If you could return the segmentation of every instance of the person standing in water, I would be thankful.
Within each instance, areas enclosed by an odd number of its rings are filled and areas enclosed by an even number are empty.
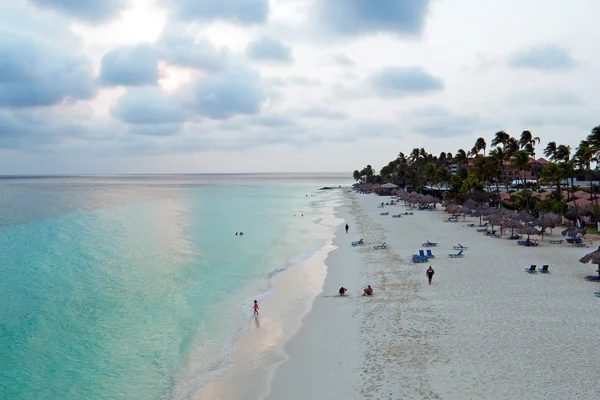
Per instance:
[[[426,272],[426,274],[428,278],[429,285],[431,285],[433,276],[435,272],[432,268],[430,265]]]
[[[349,229],[349,225],[347,223],[345,226],[346,235],[347,234]]]
[[[259,307],[257,301],[258,300],[254,300],[253,308],[254,312],[254,315],[259,315]]]

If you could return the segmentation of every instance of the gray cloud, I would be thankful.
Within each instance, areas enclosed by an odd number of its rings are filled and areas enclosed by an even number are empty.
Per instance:
[[[241,67],[236,67],[216,76],[205,77],[197,82],[193,90],[195,98],[194,103],[194,108],[200,115],[215,119],[226,119],[235,115],[246,114],[255,114],[259,112],[262,103],[266,97],[262,86],[259,74],[253,70]]]
[[[117,16],[121,10],[127,7],[130,2],[127,0],[28,0],[40,7],[54,10],[66,15],[91,23],[98,23],[105,22]]]
[[[356,63],[345,54],[341,53],[334,56],[334,62],[340,66],[351,67],[356,65]]]
[[[442,90],[444,87],[443,81],[419,67],[386,67],[373,74],[370,78],[370,83],[372,87],[380,96],[391,97],[402,97],[417,94],[427,93]]]
[[[169,96],[163,92],[159,87],[154,88],[133,88],[128,90],[124,95],[120,97],[117,103],[111,110],[111,114],[123,122],[131,124],[158,124],[181,123],[190,118],[192,114],[187,110],[178,99]]]
[[[222,20],[242,24],[262,24],[266,22],[269,12],[269,0],[222,0],[218,1],[212,0],[164,0],[165,4],[174,8],[176,16],[180,19],[186,21],[204,21],[209,22],[215,20]]]
[[[404,117],[403,121],[407,122],[409,129],[416,133],[431,137],[443,138],[454,136],[462,136],[475,133],[484,127],[482,120],[477,115],[461,115],[453,114],[441,107],[430,107],[419,109]]]
[[[548,106],[573,106],[582,104],[582,100],[573,92],[556,88],[532,88],[530,89],[517,91],[511,94],[507,98],[507,102],[512,105],[531,106],[533,107],[538,106],[550,107]]]
[[[55,43],[51,39],[47,40],[30,35],[17,33],[8,27],[0,26],[0,107],[29,107],[53,105],[67,99],[81,99],[85,100],[93,98],[96,93],[96,87],[94,81],[92,64],[88,59],[74,52],[65,52]]]
[[[67,137],[72,137],[81,136],[85,131],[83,122],[80,119],[75,122],[68,116],[56,113],[53,109],[34,109],[14,110],[0,109],[0,147],[5,149],[16,148],[30,149],[50,144],[54,144],[58,143]]]
[[[309,109],[299,110],[296,114],[301,117],[310,118],[324,119],[335,120],[343,120],[347,118],[347,115],[341,112],[336,111],[332,111],[324,108],[311,108]]]
[[[571,56],[567,50],[558,46],[552,45],[534,47],[518,51],[509,56],[507,60],[508,66],[512,68],[547,70],[565,70],[573,68],[577,63]]]
[[[215,45],[205,39],[195,40],[188,34],[172,28],[164,32],[158,40],[155,46],[160,55],[160,58],[171,64],[184,67],[195,68],[210,72],[221,71],[227,66],[228,48],[217,49]]]
[[[155,48],[148,44],[139,44],[134,46],[123,46],[115,49],[107,53],[102,57],[101,64],[100,80],[104,85],[127,86],[155,85],[159,78],[158,62],[159,56]]]
[[[378,0],[375,6],[374,1],[362,0],[316,0],[313,11],[318,28],[323,32],[340,36],[356,36],[371,33],[387,32],[395,34],[415,36],[421,33],[429,7],[430,0]]]
[[[284,63],[288,63],[293,61],[291,48],[287,46],[280,41],[269,37],[263,37],[250,43],[246,49],[246,53],[249,58],[256,61],[267,61]]]

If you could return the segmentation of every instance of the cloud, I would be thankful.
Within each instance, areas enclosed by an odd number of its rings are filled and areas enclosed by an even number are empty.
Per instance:
[[[204,116],[214,119],[226,119],[236,115],[242,115],[257,114],[260,110],[261,105],[266,97],[262,86],[260,76],[256,71],[242,67],[234,67],[221,74],[214,76],[205,77],[197,81],[193,89],[194,95],[194,108],[198,114]]]
[[[522,90],[514,92],[507,97],[507,103],[512,105],[529,106],[533,107],[540,106],[548,107],[555,106],[573,106],[582,104],[582,100],[573,92],[556,88],[530,88],[532,89]]]
[[[370,83],[372,87],[380,96],[389,97],[401,97],[432,92],[442,90],[444,87],[443,81],[419,67],[386,67],[373,74],[370,78]]]
[[[254,118],[251,122],[253,125],[257,125],[259,126],[276,128],[283,127],[291,127],[297,124],[289,117],[284,116],[280,115],[262,115]]]
[[[574,60],[566,49],[552,45],[534,47],[518,51],[509,56],[507,60],[508,66],[512,68],[546,70],[567,70],[572,68],[576,65],[576,61]]]
[[[123,46],[110,51],[102,57],[101,64],[100,80],[104,85],[127,86],[155,85],[159,78],[159,72],[158,65],[159,55],[156,50],[150,44],[139,44],[132,46]]]
[[[223,48],[219,49],[209,41],[205,39],[194,40],[190,35],[171,28],[161,35],[155,46],[161,58],[171,64],[183,67],[195,68],[209,72],[214,72],[224,70],[227,66],[228,48]]]
[[[377,0],[375,5],[375,1],[363,0],[315,0],[313,11],[318,29],[323,33],[341,36],[357,36],[372,33],[386,32],[401,35],[415,36],[421,34],[429,7],[430,0]]]
[[[311,109],[306,109],[298,111],[296,115],[307,118],[325,119],[334,120],[342,120],[347,118],[347,115],[343,113],[322,108],[309,108]]]
[[[58,143],[67,137],[73,137],[80,136],[85,132],[83,120],[72,119],[70,115],[66,115],[48,107],[41,109],[0,109],[0,148],[9,149],[13,148],[31,149],[50,144],[54,144]]]
[[[88,59],[74,51],[66,52],[61,48],[61,43],[55,42],[53,37],[44,38],[25,33],[20,33],[3,25],[0,28],[0,107],[29,107],[54,105],[68,99],[85,100],[93,98],[96,93],[96,87],[92,64]]]
[[[475,133],[484,127],[482,120],[477,115],[463,115],[453,114],[441,107],[430,107],[417,110],[402,118],[407,123],[409,129],[416,133],[431,137],[442,138],[454,136],[462,136]]]
[[[121,10],[128,6],[129,1],[123,0],[28,0],[40,7],[57,11],[61,13],[93,24],[105,22],[118,16]]]
[[[334,62],[340,66],[351,67],[356,65],[356,63],[345,54],[341,53],[334,56]]]
[[[183,105],[181,101],[176,98],[176,93],[170,96],[157,86],[150,88],[130,88],[124,95],[120,97],[117,103],[111,110],[111,115],[128,124],[160,124],[181,123],[190,118],[192,114]]]
[[[321,84],[322,83],[318,79],[310,78],[304,76],[298,75],[294,75],[287,78],[286,83],[294,85],[305,86],[317,86]]]
[[[263,37],[250,43],[246,49],[246,53],[249,58],[255,61],[267,61],[285,63],[289,63],[293,61],[291,48],[283,44],[281,41],[267,37]]]
[[[269,0],[222,0],[218,1],[212,0],[165,0],[165,4],[175,9],[175,13],[178,18],[185,21],[199,21],[210,22],[214,20],[221,20],[245,25],[254,24],[262,24],[266,22],[269,14]]]

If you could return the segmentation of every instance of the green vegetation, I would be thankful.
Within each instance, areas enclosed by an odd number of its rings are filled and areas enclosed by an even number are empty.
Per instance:
[[[470,151],[459,149],[455,153],[443,152],[436,156],[427,152],[424,148],[416,148],[408,155],[400,153],[377,173],[370,164],[361,170],[355,170],[353,176],[356,181],[366,185],[390,182],[419,193],[427,192],[459,203],[473,197],[473,193],[485,193],[493,206],[503,202],[506,207],[537,214],[550,212],[575,218],[584,213],[578,211],[567,213],[567,202],[572,199],[572,194],[579,189],[574,183],[574,179],[589,181],[589,198],[594,202],[584,212],[598,219],[600,209],[595,194],[599,189],[591,181],[599,179],[598,162],[600,158],[600,124],[582,141],[574,152],[568,145],[549,142],[542,151],[539,147],[541,140],[529,131],[523,131],[520,137],[516,138],[503,131],[497,132],[488,146],[484,138],[478,138]],[[548,164],[537,162],[536,151],[548,158]],[[541,186],[552,186],[551,190],[540,197]],[[516,191],[513,182],[517,183]]]

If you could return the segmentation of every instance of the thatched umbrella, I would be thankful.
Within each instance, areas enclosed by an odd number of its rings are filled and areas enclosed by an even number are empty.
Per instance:
[[[459,206],[455,204],[449,204],[451,205],[447,205],[444,211],[446,213],[455,213],[460,211],[460,206]]]
[[[530,223],[536,220],[536,217],[529,213],[524,210],[523,210],[515,216],[515,219],[522,221],[526,223]]]
[[[474,210],[478,208],[478,206],[477,202],[472,199],[468,199],[468,200],[464,202],[462,206],[469,209]]]
[[[519,229],[519,233],[523,234],[527,234],[527,240],[529,240],[530,235],[539,235],[541,232],[537,229],[534,227],[530,225],[525,225]]]
[[[514,229],[519,229],[522,227],[521,222],[510,218],[504,217],[503,216],[502,225],[502,229],[511,229],[511,236],[515,235],[514,234]]]
[[[578,207],[572,207],[574,208],[570,208],[565,214],[565,218],[566,217],[571,220],[577,220],[580,218],[578,217],[587,216],[591,216],[592,212],[589,210],[584,208]]]
[[[598,275],[600,278],[600,247],[599,245],[598,249],[586,255],[579,260],[582,263],[590,263],[596,264],[598,268],[597,269]]]
[[[574,239],[572,244],[575,245],[576,241],[575,242],[576,238],[580,235],[583,236],[586,234],[587,230],[586,228],[580,228],[575,225],[571,225],[570,227],[562,231],[561,234],[562,236],[566,236],[571,238]]]
[[[481,226],[483,216],[488,215],[487,212],[488,212],[488,208],[484,207],[480,207],[480,208],[475,209],[472,214],[473,216],[481,218],[480,219],[480,224]]]

